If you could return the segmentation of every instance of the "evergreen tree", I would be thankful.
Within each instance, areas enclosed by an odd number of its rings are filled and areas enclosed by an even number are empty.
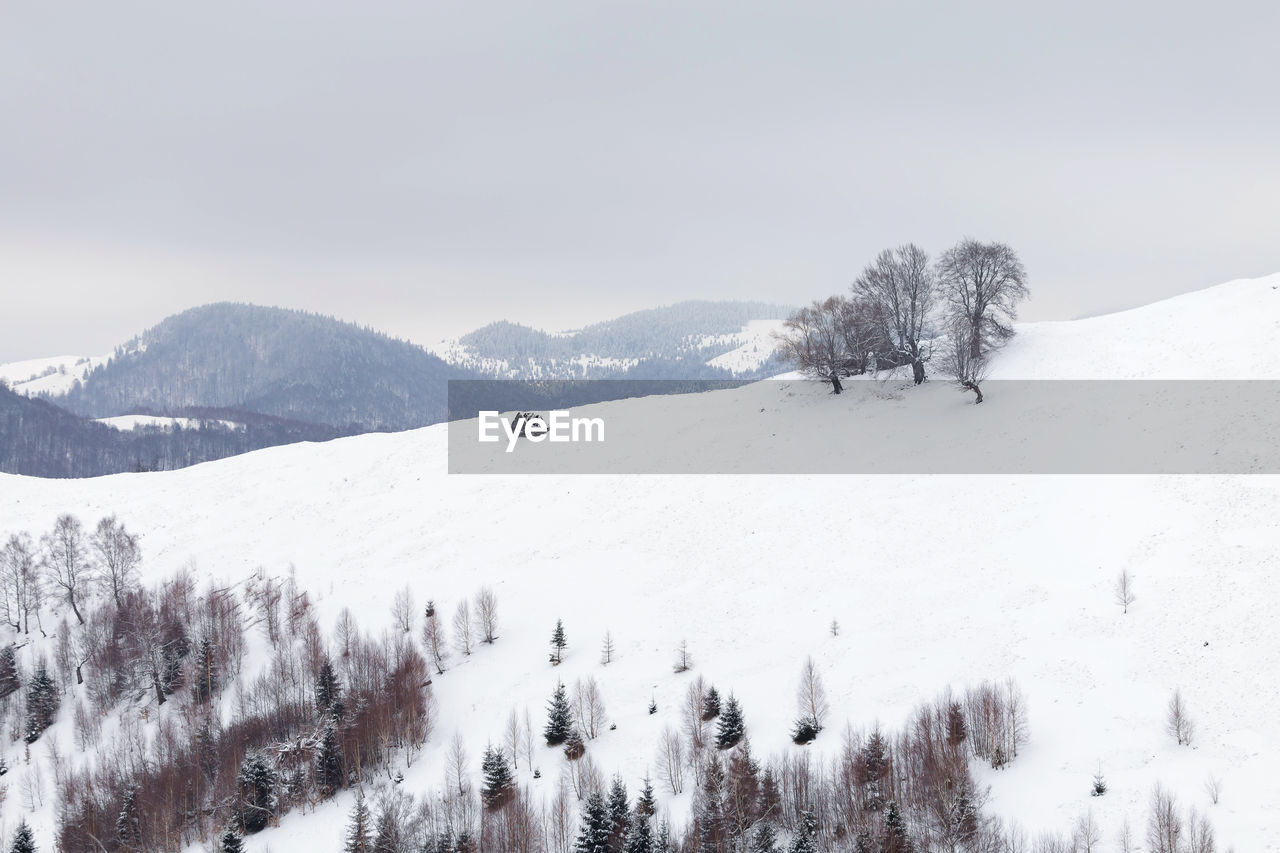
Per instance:
[[[34,842],[32,831],[24,819],[22,819],[16,832],[10,849],[10,853],[37,853],[37,848]]]
[[[372,818],[363,796],[358,795],[347,829],[344,853],[373,853],[372,826]]]
[[[751,842],[750,853],[779,853],[776,833],[770,820],[762,820],[757,826]]]
[[[208,638],[202,638],[198,645],[195,663],[195,670],[192,688],[192,695],[193,701],[199,704],[208,701],[218,689],[218,679],[216,671],[216,663],[213,646]]]
[[[977,809],[973,799],[970,785],[967,779],[962,779],[953,799],[951,806],[949,818],[949,828],[951,837],[963,847],[968,847],[977,835],[978,826],[977,815]]]
[[[218,853],[245,853],[242,838],[233,826],[228,826],[225,830],[220,839],[217,849]]]
[[[581,735],[575,726],[570,731],[565,741],[564,751],[567,758],[572,761],[575,761],[585,754],[586,747]]]
[[[131,853],[139,849],[141,840],[139,822],[136,809],[136,789],[130,788],[123,797],[121,809],[116,822],[116,837],[119,850]]]
[[[266,827],[275,810],[277,803],[276,793],[277,775],[271,764],[264,754],[256,751],[248,754],[243,761],[237,775],[238,801],[236,811],[241,826],[246,834],[256,833]]]
[[[401,853],[408,848],[406,840],[394,813],[390,809],[384,808],[380,811],[377,821],[377,827],[373,843],[373,853]]]
[[[558,619],[553,634],[551,641],[552,652],[551,655],[551,662],[556,665],[562,662],[564,649],[568,647],[562,621]]]
[[[0,651],[0,698],[10,695],[20,689],[21,684],[13,645],[6,645]]]
[[[954,747],[966,740],[968,732],[962,708],[958,702],[953,702],[949,705],[947,720],[947,743]]]
[[[657,833],[655,838],[654,849],[655,853],[672,853],[673,847],[670,830],[670,826],[667,820],[663,819],[659,824]]]
[[[641,791],[637,798],[635,809],[636,812],[648,818],[652,818],[656,815],[657,807],[656,799],[653,787],[650,779],[647,775],[644,779]]]
[[[321,797],[330,797],[344,785],[344,759],[341,743],[334,725],[330,724],[325,728],[316,757],[316,784]]]
[[[816,821],[812,812],[808,810],[803,810],[800,815],[800,825],[789,849],[790,853],[818,853]]]
[[[708,763],[704,771],[704,776],[700,799],[695,807],[699,853],[715,853],[720,850],[726,837],[724,815],[724,771],[718,759],[713,756]]]
[[[499,809],[507,802],[514,787],[513,774],[502,749],[487,745],[482,760],[482,772],[483,776],[482,799],[486,808],[493,810]]]
[[[707,691],[703,698],[702,717],[703,721],[709,721],[717,717],[721,712],[721,703],[720,696],[717,690],[713,684]]]
[[[609,846],[611,853],[621,853],[628,826],[628,820],[630,809],[628,794],[625,784],[620,776],[615,776],[612,781],[606,803],[610,818],[611,825]]]
[[[597,791],[590,794],[582,810],[580,831],[574,849],[574,853],[609,853],[609,840],[611,828],[611,821],[607,805],[602,794]]]
[[[341,700],[341,688],[330,660],[326,657],[317,676],[315,691],[315,703],[318,710],[323,713],[327,711],[332,713]]]
[[[759,805],[758,809],[760,817],[767,820],[776,820],[780,813],[781,805],[781,794],[772,768],[766,767],[760,778],[760,784]]]
[[[745,733],[744,721],[740,705],[734,696],[730,694],[717,725],[717,735],[716,740],[717,748],[722,750],[732,748],[741,741]]]
[[[45,664],[41,662],[31,680],[28,692],[27,705],[28,709],[25,730],[25,742],[34,743],[55,720],[59,705],[59,697],[55,683],[48,674]]]
[[[896,801],[890,801],[887,805],[884,826],[884,836],[881,847],[882,853],[912,853],[913,849],[907,833],[905,824]]]
[[[655,840],[649,816],[637,811],[630,816],[627,827],[623,849],[623,853],[655,853]]]
[[[1097,797],[1105,795],[1108,788],[1100,768],[1093,778],[1093,783],[1091,787],[1091,796]]]
[[[570,709],[565,687],[563,683],[558,683],[556,690],[548,706],[548,722],[543,732],[548,746],[558,746],[566,741],[572,728]]]
[[[860,754],[860,761],[865,771],[865,785],[864,794],[868,810],[879,811],[884,807],[884,782],[889,770],[887,745],[882,734],[876,728],[869,737]]]

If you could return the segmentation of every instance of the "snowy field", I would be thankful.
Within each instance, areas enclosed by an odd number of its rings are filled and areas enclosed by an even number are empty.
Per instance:
[[[529,709],[538,727],[556,681],[595,675],[616,728],[589,745],[603,772],[621,774],[632,790],[653,766],[659,731],[679,724],[678,704],[691,677],[698,675],[741,700],[756,755],[789,751],[795,687],[807,655],[817,660],[831,698],[833,720],[811,749],[834,754],[842,726],[897,728],[912,708],[946,688],[1014,677],[1027,697],[1030,743],[1007,770],[977,769],[990,791],[989,809],[1033,831],[1064,831],[1091,807],[1111,853],[1124,818],[1141,834],[1150,787],[1159,781],[1212,818],[1221,850],[1280,851],[1280,741],[1275,710],[1280,704],[1280,477],[775,476],[475,477],[446,475],[446,426],[425,429],[274,448],[177,471],[62,482],[0,475],[0,533],[48,530],[59,512],[73,512],[89,523],[111,512],[143,536],[146,574],[157,579],[191,563],[202,576],[239,581],[261,566],[281,576],[292,566],[329,624],[348,606],[366,630],[387,629],[395,590],[409,583],[419,607],[430,597],[445,613],[487,584],[499,595],[499,639],[434,681],[439,720],[423,756],[405,771],[404,785],[417,792],[440,785],[447,741],[459,730],[476,765],[486,742],[498,742],[509,711]],[[1025,326],[1000,363],[1009,376],[1072,376],[1199,377],[1208,352],[1228,356],[1213,375],[1280,379],[1280,355],[1270,346],[1280,329],[1280,276],[1228,285],[1112,317]],[[838,448],[846,431],[841,407],[885,405],[885,400],[835,398],[817,383],[760,383],[752,393],[776,396],[806,440]],[[354,796],[349,792],[309,814],[294,813],[246,843],[250,851],[335,850]],[[1165,703],[1180,688],[1199,730],[1193,747],[1180,747],[1164,732]],[[541,780],[519,771],[535,793],[553,797],[562,754],[544,747],[538,752]],[[1112,586],[1122,568],[1133,573],[1137,599],[1126,616],[1113,601]],[[557,617],[563,619],[570,644],[562,667],[547,663],[548,641]],[[41,849],[50,850],[54,799],[50,790],[34,819]],[[941,417],[1001,416],[999,407],[974,407],[957,393]],[[673,675],[674,650],[685,638],[695,661],[693,673]],[[3,802],[3,829],[11,832],[24,807],[13,791]],[[8,779],[24,771],[22,744],[7,745]],[[64,701],[57,740],[71,749],[70,702]],[[688,813],[691,794],[662,800],[677,821]],[[598,659],[606,630],[617,644],[616,660],[605,668]],[[1111,790],[1091,799],[1090,781],[1100,765]],[[1221,801],[1211,805],[1204,783],[1221,779]]]

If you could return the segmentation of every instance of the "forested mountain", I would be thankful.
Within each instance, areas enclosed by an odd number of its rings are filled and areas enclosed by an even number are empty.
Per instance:
[[[130,471],[170,470],[267,447],[296,442],[325,440],[350,433],[336,428],[229,410],[184,410],[178,414],[203,422],[196,429],[146,427],[124,431],[73,414],[47,401],[17,394],[0,383],[0,472],[46,477],[85,477]],[[233,417],[242,425],[232,430],[220,425],[224,417]]]
[[[792,309],[768,303],[691,301],[633,313],[565,333],[552,333],[505,321],[495,322],[474,331],[443,347],[441,353],[449,362],[495,378],[543,379],[598,378],[663,379],[708,379],[753,378],[782,370],[772,358],[773,346],[766,321],[781,321]]]
[[[75,383],[57,402],[80,415],[101,417],[145,411],[166,415],[188,407],[230,408],[350,431],[415,428],[443,420],[446,415],[446,381],[469,375],[413,344],[325,316],[298,311],[229,303],[197,307],[169,318],[118,349],[109,362],[92,370],[84,381]]]

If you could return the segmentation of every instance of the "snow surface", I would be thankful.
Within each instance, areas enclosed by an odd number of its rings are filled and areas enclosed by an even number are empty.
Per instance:
[[[1106,832],[1101,853],[1117,851],[1116,832],[1126,816],[1140,837],[1150,788],[1158,780],[1212,818],[1221,850],[1280,851],[1280,744],[1275,709],[1280,703],[1280,584],[1280,477],[766,477],[595,476],[522,478],[446,475],[446,425],[417,430],[271,448],[182,470],[60,482],[0,474],[0,533],[46,530],[59,512],[74,512],[88,523],[112,512],[143,536],[146,573],[158,579],[189,563],[204,576],[239,581],[261,566],[278,575],[295,568],[328,624],[347,606],[367,630],[388,628],[393,594],[408,582],[419,606],[431,597],[445,613],[487,583],[499,596],[500,638],[434,680],[440,718],[425,751],[405,772],[404,787],[417,793],[440,785],[447,742],[462,731],[476,772],[485,743],[499,740],[509,710],[529,708],[539,729],[555,682],[595,675],[616,728],[588,745],[605,774],[620,772],[632,790],[653,764],[659,731],[678,724],[678,702],[696,674],[741,699],[757,756],[789,751],[795,687],[805,656],[816,658],[830,694],[833,722],[810,750],[833,754],[842,725],[898,727],[914,706],[946,688],[1013,676],[1028,699],[1030,744],[1006,771],[977,770],[991,788],[990,809],[1033,831],[1063,831],[1089,807]],[[1145,365],[1111,363],[1117,375],[1174,376],[1209,352],[1224,353],[1222,371],[1280,378],[1280,357],[1270,352],[1280,300],[1272,279],[1228,285],[1109,318],[1033,326],[1007,353],[1021,376],[1092,370],[1122,345]],[[864,396],[834,397],[819,383],[764,382],[727,392],[786,411],[796,438],[838,447],[847,433],[841,407],[880,405]],[[335,850],[354,796],[349,792],[309,813],[295,813],[247,842],[248,850]],[[1165,703],[1179,687],[1199,728],[1195,747],[1178,747],[1163,731]],[[24,768],[21,745],[6,746],[12,788],[1,809],[9,831],[24,811],[16,782]],[[539,748],[540,781],[520,772],[536,796],[554,796],[561,753]],[[1137,599],[1126,616],[1112,600],[1112,584],[1121,568],[1133,573]],[[51,849],[54,799],[50,790],[32,819],[41,849]],[[547,663],[548,639],[557,618],[564,618],[570,646],[561,667]],[[672,674],[673,651],[686,638],[697,665],[691,674]],[[1089,783],[1099,764],[1111,788],[1106,797],[1090,798]],[[70,701],[64,701],[57,739],[71,750]],[[615,663],[599,664],[600,643],[609,630],[617,646]],[[689,792],[663,802],[677,820],[690,810]],[[1212,806],[1202,785],[1211,776],[1222,778],[1221,802]],[[644,399],[606,404],[643,414]],[[1082,342],[1099,349],[1083,358],[1071,350]],[[987,409],[956,405],[957,418]],[[52,648],[49,639],[21,652]]]
[[[201,424],[207,422],[200,419],[132,414],[95,419],[100,423],[104,423],[118,430],[127,431],[143,427],[161,427],[169,429],[176,425],[186,429],[199,428]],[[232,430],[239,425],[235,422],[226,420],[208,421],[217,424]]]
[[[57,396],[69,392],[76,380],[83,380],[89,371],[108,361],[109,356],[57,356],[53,357],[0,364],[0,381],[4,381],[16,392],[31,396],[45,394]]]
[[[776,348],[776,342],[772,335],[783,328],[783,319],[751,320],[738,334],[726,336],[710,336],[702,345],[733,343],[739,344],[736,348],[711,359],[706,363],[712,366],[726,369],[736,373],[745,373],[760,367],[773,353]]]

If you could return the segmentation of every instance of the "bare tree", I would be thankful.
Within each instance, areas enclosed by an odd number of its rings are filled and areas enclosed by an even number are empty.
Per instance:
[[[511,753],[513,767],[518,769],[521,749],[521,729],[518,715],[514,707],[510,712],[504,733],[505,747]]]
[[[590,739],[596,738],[607,722],[605,707],[599,685],[594,676],[588,676],[585,681],[575,681],[573,709],[577,720],[579,730]]]
[[[921,384],[925,378],[925,364],[928,354],[924,341],[925,323],[932,309],[936,287],[934,274],[927,254],[914,244],[907,244],[895,249],[882,251],[855,281],[852,290],[874,307],[874,316],[880,318],[899,358],[911,364],[915,384]]]
[[[453,618],[454,642],[456,648],[464,655],[470,655],[473,642],[471,610],[468,602],[464,598],[458,605]]]
[[[1012,322],[1016,317],[1017,303],[1029,296],[1026,271],[1016,254],[1009,246],[999,243],[986,244],[967,238],[942,254],[938,261],[937,272],[940,289],[949,306],[952,317],[961,320],[968,328],[967,339],[972,359],[979,359],[1013,336]]]
[[[1091,810],[1087,810],[1077,818],[1073,831],[1073,841],[1075,849],[1081,853],[1094,853],[1095,848],[1101,843],[1101,830],[1096,821]]]
[[[615,647],[611,632],[606,631],[602,646],[601,661],[602,665],[607,665],[612,662],[615,652]]]
[[[658,775],[664,782],[672,795],[678,795],[683,792],[685,760],[682,741],[680,735],[673,728],[665,727],[659,741],[659,747],[655,762]]]
[[[92,578],[92,570],[88,557],[82,523],[70,514],[63,514],[57,519],[53,531],[42,538],[45,564],[55,585],[61,589],[79,624],[83,625],[85,621],[79,609],[78,604]]]
[[[413,598],[411,588],[407,584],[395,594],[392,607],[392,615],[394,623],[402,633],[411,633],[413,624],[414,612]]]
[[[484,586],[477,595],[476,608],[481,625],[483,643],[492,644],[496,638],[497,622],[497,602],[496,595],[490,587]]]
[[[1211,803],[1215,805],[1219,802],[1222,784],[1221,778],[1210,775],[1207,779],[1204,786]]]
[[[422,632],[424,646],[427,650],[437,674],[444,674],[444,665],[448,656],[448,651],[443,627],[441,625],[434,601],[428,601],[424,613],[424,620]]]
[[[5,621],[24,634],[29,634],[29,617],[41,597],[40,592],[41,580],[34,546],[28,533],[13,534],[0,551],[0,579],[3,583],[4,593]]]
[[[1176,799],[1158,783],[1153,789],[1149,805],[1147,835],[1148,853],[1185,853],[1182,838],[1184,827],[1182,818],[1177,807]]]
[[[129,533],[112,515],[100,520],[90,541],[102,570],[102,579],[109,588],[117,607],[122,607],[122,597],[132,587],[138,566],[141,560],[141,551],[137,536]]]
[[[1118,842],[1120,849],[1120,853],[1134,853],[1134,842],[1131,827],[1127,816],[1121,826],[1118,836]]]
[[[447,764],[447,776],[451,788],[455,789],[459,796],[466,796],[470,790],[469,771],[469,758],[461,732],[457,731],[452,738],[446,760]]]
[[[1123,613],[1127,614],[1127,609],[1136,599],[1133,588],[1133,580],[1131,575],[1127,569],[1123,569],[1118,576],[1116,582],[1114,590],[1115,602],[1122,607]]]
[[[693,667],[693,660],[688,648],[687,640],[682,639],[676,651],[676,659],[673,668],[675,673],[682,673],[687,671]]]
[[[1190,745],[1194,736],[1195,728],[1194,723],[1189,717],[1185,702],[1179,689],[1176,688],[1167,705],[1166,730],[1170,736],[1174,737],[1179,745]]]
[[[812,657],[808,657],[803,665],[801,677],[797,690],[797,702],[800,718],[809,720],[818,731],[822,729],[829,712],[829,706],[821,676]]]
[[[832,297],[824,302],[817,302],[792,314],[784,323],[782,332],[777,334],[777,353],[780,359],[793,365],[795,369],[808,376],[831,382],[834,394],[840,394],[843,388],[840,378],[848,375],[847,368],[849,353],[841,327],[842,299],[838,297]]]
[[[951,377],[962,390],[975,392],[977,404],[984,400],[980,385],[987,378],[989,363],[986,355],[981,353],[975,354],[972,344],[972,330],[964,318],[953,318],[948,325],[942,353],[942,372]]]

